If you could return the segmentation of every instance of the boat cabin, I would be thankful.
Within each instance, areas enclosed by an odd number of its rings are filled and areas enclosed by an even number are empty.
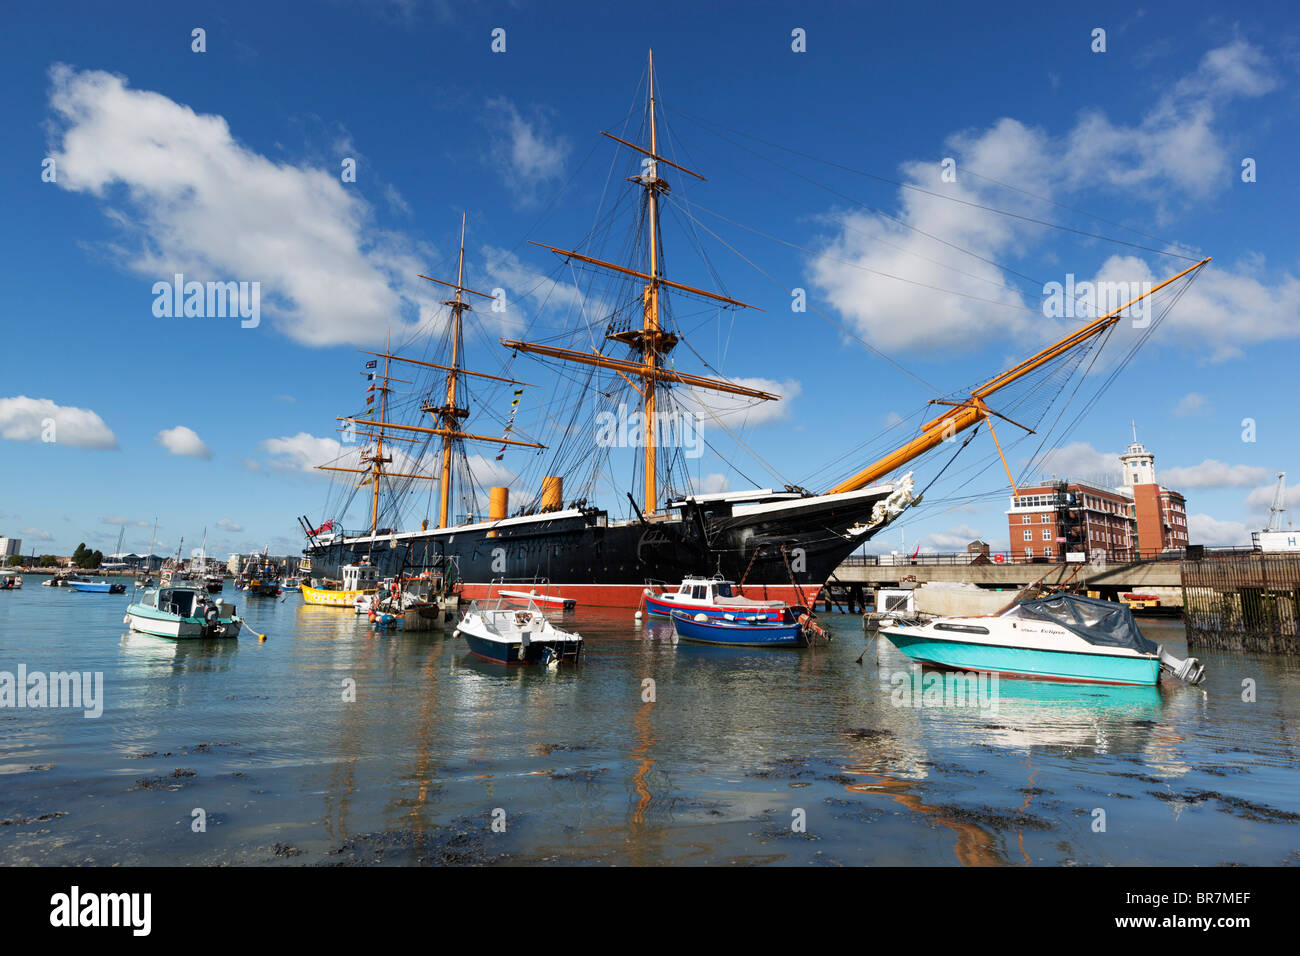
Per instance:
[[[369,564],[354,565],[350,564],[342,567],[343,581],[343,590],[347,591],[358,590],[373,590],[378,587],[379,579],[378,569],[374,566]]]
[[[157,610],[187,618],[201,617],[201,608],[208,595],[196,588],[170,587],[165,586],[156,591],[152,604]]]
[[[678,603],[708,605],[716,605],[719,599],[737,599],[740,595],[732,582],[719,578],[689,577],[683,580],[676,593],[665,592],[663,596]]]

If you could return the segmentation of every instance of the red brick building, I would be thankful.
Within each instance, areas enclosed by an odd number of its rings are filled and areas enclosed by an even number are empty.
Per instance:
[[[1042,560],[1063,561],[1068,553],[1081,553],[1089,559],[1099,550],[1114,560],[1130,560],[1134,548],[1135,522],[1132,501],[1119,492],[1087,482],[1062,480],[1018,488],[1007,512],[1011,554],[1014,561]]]
[[[1091,561],[1101,553],[1109,560],[1133,560],[1188,546],[1186,503],[1182,495],[1155,482],[1154,457],[1135,438],[1125,454],[1121,455],[1122,486],[1114,489],[1082,480],[1057,480],[1018,488],[1007,509],[1010,550],[1014,561],[1063,561],[1068,553],[1082,554]]]

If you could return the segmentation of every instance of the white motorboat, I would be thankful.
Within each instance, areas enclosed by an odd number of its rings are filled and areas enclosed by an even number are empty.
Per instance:
[[[555,665],[564,662],[577,662],[583,653],[583,640],[580,635],[557,629],[534,601],[525,609],[506,606],[505,600],[499,600],[487,608],[480,602],[474,602],[452,636],[463,636],[476,656],[492,662],[506,664],[540,664]]]

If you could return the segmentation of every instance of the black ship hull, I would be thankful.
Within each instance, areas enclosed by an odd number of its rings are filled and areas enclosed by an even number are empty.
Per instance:
[[[576,509],[430,531],[342,537],[305,548],[313,580],[338,580],[343,565],[368,560],[385,576],[425,569],[449,570],[463,582],[463,597],[483,598],[494,581],[546,583],[545,593],[576,600],[582,606],[637,607],[647,583],[679,583],[684,576],[719,574],[733,581],[744,581],[746,595],[808,604],[843,560],[893,519],[909,499],[910,481],[899,495],[891,484],[840,495],[813,496],[781,495],[747,501],[689,500],[665,517],[610,523],[604,510]]]

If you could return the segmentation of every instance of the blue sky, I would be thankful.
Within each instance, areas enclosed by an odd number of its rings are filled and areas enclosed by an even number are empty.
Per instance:
[[[598,132],[623,129],[653,46],[667,125],[667,155],[709,177],[704,184],[668,172],[678,212],[665,212],[671,278],[762,306],[763,312],[715,315],[678,301],[698,352],[729,376],[767,384],[787,398],[778,407],[732,412],[730,420],[762,463],[727,443],[691,465],[710,488],[841,478],[885,447],[855,448],[900,417],[914,424],[928,399],[977,383],[1071,327],[1042,316],[1042,283],[1066,278],[1161,279],[1191,263],[1153,250],[1215,258],[1049,462],[1027,462],[1037,440],[1018,439],[1008,451],[1014,469],[1091,476],[1110,468],[1135,419],[1164,483],[1187,494],[1193,542],[1242,545],[1263,520],[1276,471],[1300,472],[1291,422],[1300,313],[1293,158],[1300,152],[1300,43],[1287,4],[1094,4],[1084,13],[1031,3],[915,10],[853,4],[660,4],[655,15],[613,4],[331,2],[317,4],[31,4],[7,8],[0,37],[0,185],[5,373],[0,384],[0,533],[24,538],[24,551],[69,553],[80,540],[109,551],[125,525],[127,549],[146,549],[156,516],[160,551],[198,544],[206,526],[210,551],[299,548],[295,515],[323,519],[329,481],[311,470],[337,439],[335,416],[356,410],[362,349],[408,339],[421,319],[436,322],[437,295],[415,273],[451,274],[461,211],[469,217],[467,284],[507,290],[507,314],[477,313],[483,331],[470,341],[474,366],[542,383],[520,411],[521,432],[543,431],[548,370],[489,346],[503,333],[549,337],[574,316],[574,276],[528,238],[572,248],[591,229],[610,170],[615,191],[632,159]],[[1007,481],[984,433],[967,450],[972,469],[874,544],[953,550],[975,535],[1005,547]],[[261,320],[155,317],[152,285],[179,270],[189,278],[261,282]],[[1137,333],[1122,327],[1098,368],[1110,370]],[[715,272],[688,251],[692,221]],[[790,311],[794,287],[807,291],[808,312]],[[956,183],[939,178],[943,158],[956,159]],[[356,159],[356,182],[340,181],[341,161]],[[1242,182],[1242,159],[1255,160],[1256,182]],[[515,475],[525,464],[513,451],[500,466]],[[792,51],[792,30],[806,30],[806,52]],[[1092,52],[1094,28],[1106,30],[1106,52]],[[205,29],[206,52],[192,51],[193,28]],[[52,417],[58,440],[41,441],[41,423]],[[492,30],[505,30],[505,53],[492,52]],[[42,181],[45,159],[55,159],[56,181]]]

